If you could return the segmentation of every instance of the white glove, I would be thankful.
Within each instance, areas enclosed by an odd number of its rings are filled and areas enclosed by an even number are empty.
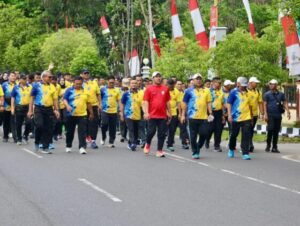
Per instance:
[[[208,122],[212,122],[214,120],[214,116],[213,115],[209,115],[208,118]]]

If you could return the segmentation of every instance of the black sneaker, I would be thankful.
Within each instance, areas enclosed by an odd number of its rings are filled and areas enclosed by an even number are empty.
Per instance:
[[[182,147],[182,149],[188,150],[189,149],[189,145],[185,144],[183,144]]]
[[[205,148],[208,149],[209,149],[210,146],[209,143],[205,143]]]
[[[280,151],[276,148],[272,148],[271,152],[274,153],[280,153]]]
[[[145,142],[142,142],[141,145],[142,150],[145,146],[146,145]]]
[[[122,137],[120,140],[121,143],[122,141],[122,144],[125,140],[126,139]]]
[[[266,152],[270,152],[270,146],[267,146],[265,149]]]
[[[214,152],[222,152],[222,149],[219,147],[215,147],[214,150]]]
[[[3,138],[3,143],[7,143],[8,142],[8,138]]]
[[[254,147],[250,147],[249,152],[252,153],[254,152]]]

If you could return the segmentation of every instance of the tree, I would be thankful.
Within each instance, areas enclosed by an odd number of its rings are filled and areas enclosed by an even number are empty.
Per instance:
[[[18,69],[19,57],[18,50],[17,48],[13,46],[13,42],[11,41],[10,41],[6,49],[4,56],[4,60],[3,62],[6,68],[5,69],[13,70],[17,70]]]

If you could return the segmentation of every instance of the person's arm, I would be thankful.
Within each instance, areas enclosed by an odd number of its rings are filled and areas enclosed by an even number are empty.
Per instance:
[[[94,115],[93,108],[91,103],[87,103],[87,107],[89,114],[89,120],[93,120],[94,119]]]
[[[99,104],[99,108],[98,106],[99,111],[102,111],[102,101],[100,93],[99,95],[98,93],[97,98]]]
[[[170,102],[171,101],[168,101],[166,106],[167,108],[167,115],[170,120],[172,117],[171,109]]]
[[[31,118],[33,115],[33,108],[35,97],[36,96],[31,96],[30,99],[29,107],[28,114],[27,113],[28,118]]]
[[[207,103],[207,108],[209,115],[212,115],[212,102],[208,102],[210,103]]]
[[[149,120],[149,102],[146,100],[144,100],[142,106],[142,107],[144,114],[144,118],[145,120]]]
[[[67,100],[65,99],[64,98],[63,102],[66,108],[67,112],[71,112],[70,113],[72,112],[72,107],[69,105]]]
[[[54,99],[54,113],[57,119],[58,117],[59,119],[60,115],[59,108],[58,99]]]
[[[120,120],[123,121],[124,121],[124,105],[121,101],[120,103]]]
[[[232,122],[232,116],[231,112],[232,108],[231,104],[227,103],[227,108],[228,116],[228,120],[231,124]]]
[[[4,111],[4,105],[3,107],[4,103],[4,98],[2,95],[0,98],[0,112]]]
[[[287,113],[288,120],[292,119],[291,118],[290,110],[289,109],[288,102],[285,100],[283,103],[285,109]]]
[[[14,115],[15,113],[15,98],[13,97],[11,97],[11,114]]]

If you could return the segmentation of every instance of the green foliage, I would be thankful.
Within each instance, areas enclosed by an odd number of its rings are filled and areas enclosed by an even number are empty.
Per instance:
[[[45,68],[50,62],[54,62],[56,72],[57,71],[64,72],[68,71],[71,65],[72,60],[76,57],[77,49],[88,48],[95,49],[93,50],[97,51],[96,43],[91,34],[87,30],[81,29],[76,29],[74,32],[70,31],[66,31],[64,29],[50,35],[45,41],[41,49],[41,56],[43,60]]]
[[[205,52],[200,48],[196,42],[188,39],[183,39],[185,40],[179,42],[171,41],[169,43],[166,47],[162,48],[162,57],[158,58],[154,70],[160,71],[163,75],[165,77],[175,76],[184,80],[188,79],[190,75],[197,73],[202,73],[203,75],[207,74],[208,67],[208,63],[210,58],[210,52]]]
[[[6,49],[4,56],[4,64],[6,67],[5,69],[13,70],[17,70],[18,66],[19,58],[18,49],[12,45],[14,44],[12,43],[14,42],[10,41]]]
[[[96,49],[92,47],[84,47],[82,48],[78,48],[76,52],[75,56],[71,62],[70,67],[70,72],[75,75],[80,73],[82,69],[86,68],[87,69],[88,69],[93,76],[99,76],[104,77],[108,74],[108,70],[105,59],[100,59],[98,54],[97,49]]]

